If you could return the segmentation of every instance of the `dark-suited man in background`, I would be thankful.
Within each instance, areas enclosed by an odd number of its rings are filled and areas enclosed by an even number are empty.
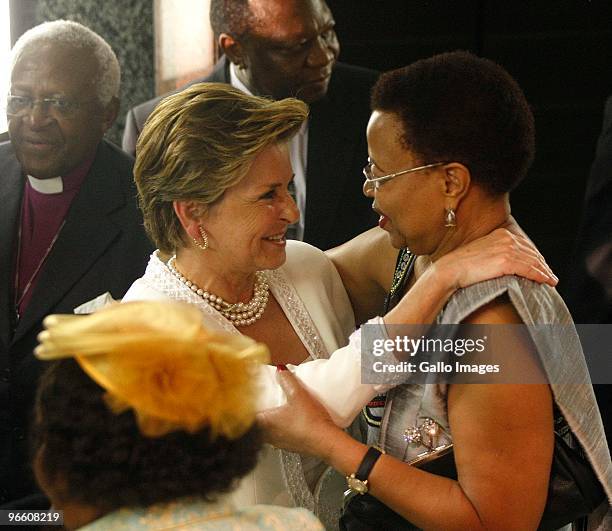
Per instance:
[[[32,355],[43,317],[49,313],[71,313],[76,306],[106,291],[120,298],[145,267],[152,246],[145,235],[136,202],[132,174],[133,159],[103,139],[104,134],[116,118],[120,77],[119,64],[109,45],[94,32],[74,22],[56,21],[38,26],[25,33],[15,45],[7,112],[10,141],[0,145],[0,313],[0,505],[7,507],[37,508],[46,502],[37,492],[30,469],[27,445],[27,434],[40,364]]]
[[[310,104],[310,119],[290,144],[291,160],[295,175],[296,200],[302,214],[293,236],[323,249],[336,246],[377,223],[369,202],[361,192],[362,170],[367,158],[365,129],[369,116],[369,92],[378,74],[373,71],[336,62],[340,48],[335,31],[333,15],[324,0],[212,0],[210,14],[213,31],[224,54],[210,76],[193,82],[211,81],[229,83],[245,92],[277,99],[294,96]],[[134,154],[137,138],[147,117],[163,96],[143,103],[128,112],[123,140],[123,149]]]

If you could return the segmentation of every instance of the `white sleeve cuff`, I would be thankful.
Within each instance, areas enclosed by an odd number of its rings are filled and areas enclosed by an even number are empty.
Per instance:
[[[361,384],[361,328],[350,336],[348,345],[333,352],[329,359],[320,359],[303,363],[297,366],[288,366],[291,371],[300,379],[305,388],[324,405],[335,424],[343,428],[349,426],[360,411],[373,397],[392,388],[391,384]],[[260,379],[261,389],[257,409],[261,410],[279,406],[286,402],[286,397],[276,379],[276,367],[266,366],[262,369]],[[377,317],[367,322],[381,326],[384,329],[384,323],[381,317]],[[386,329],[381,332],[386,335]]]

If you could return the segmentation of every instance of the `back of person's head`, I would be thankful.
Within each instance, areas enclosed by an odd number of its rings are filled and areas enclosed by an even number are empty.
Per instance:
[[[82,24],[67,20],[57,20],[49,22],[45,22],[34,27],[24,33],[16,42],[11,52],[12,62],[13,67],[25,51],[39,48],[46,44],[90,51],[98,66],[96,79],[92,81],[96,85],[98,102],[104,106],[108,105],[112,98],[118,98],[120,86],[120,67],[117,57],[109,44],[99,35]]]
[[[69,503],[98,508],[103,514],[124,506],[144,506],[192,495],[213,499],[219,494],[231,490],[236,481],[255,466],[261,441],[254,419],[255,392],[253,370],[256,365],[269,359],[267,348],[245,337],[211,334],[202,328],[200,312],[195,308],[176,303],[139,302],[118,305],[89,316],[52,316],[46,319],[37,357],[55,360],[41,378],[36,402],[32,441],[37,478],[57,508]]]
[[[150,237],[163,252],[171,253],[183,245],[184,232],[173,208],[173,200],[194,200],[207,207],[219,200],[227,189],[236,184],[246,175],[252,162],[261,151],[273,144],[288,141],[298,130],[309,114],[307,106],[301,101],[291,98],[276,101],[246,94],[226,84],[201,82],[163,100],[149,117],[138,140],[134,173],[146,228]]]
[[[521,89],[505,69],[492,61],[463,51],[456,51],[417,61],[411,65],[383,74],[374,87],[371,100],[372,109],[396,114],[402,122],[404,134],[401,140],[407,148],[422,158],[422,163],[441,162],[460,162],[469,168],[473,180],[494,196],[510,192],[525,176],[533,160],[535,149],[535,132],[533,115]]]

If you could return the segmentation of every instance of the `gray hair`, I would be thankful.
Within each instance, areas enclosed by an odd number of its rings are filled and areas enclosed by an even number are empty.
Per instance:
[[[211,0],[210,5],[210,21],[215,37],[217,37],[222,33],[227,33],[236,38],[244,37],[251,29],[255,22],[248,0]]]
[[[110,45],[99,35],[90,29],[79,23],[67,20],[58,20],[42,23],[27,31],[18,39],[13,48],[11,69],[14,67],[20,56],[25,50],[33,46],[45,43],[61,44],[91,50],[98,63],[97,77],[95,81],[98,100],[104,106],[108,105],[113,97],[119,97],[120,79],[120,68],[118,60]]]

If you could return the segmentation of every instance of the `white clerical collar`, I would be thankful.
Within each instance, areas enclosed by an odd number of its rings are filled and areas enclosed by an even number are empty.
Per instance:
[[[62,177],[57,177],[45,179],[38,179],[30,175],[27,176],[27,177],[32,188],[36,191],[42,194],[55,194],[62,193],[64,188],[63,183]]]
[[[234,87],[249,95],[254,95],[239,78],[236,71],[236,67],[234,63],[230,63],[230,68],[229,66],[230,74],[230,84]]]

